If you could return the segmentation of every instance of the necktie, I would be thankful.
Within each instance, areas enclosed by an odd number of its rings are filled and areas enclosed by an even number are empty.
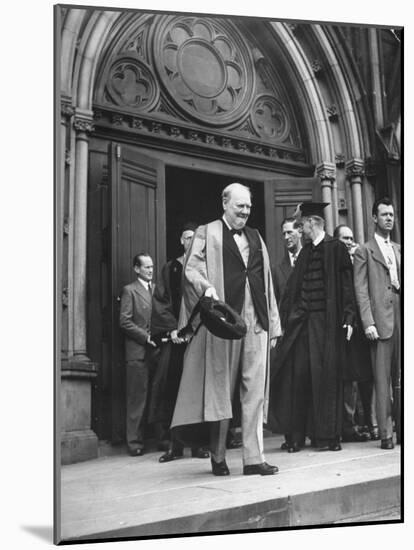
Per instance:
[[[234,237],[235,233],[236,234],[240,236],[241,236],[242,232],[242,230],[238,229],[240,230],[235,229],[231,229],[230,231]]]
[[[297,253],[295,253],[294,255],[293,253],[292,262],[292,267],[294,267],[296,263],[297,257]]]
[[[393,249],[391,244],[389,240],[385,240],[386,258],[390,273],[391,281],[392,286],[397,290],[400,288],[400,284],[399,284],[395,257]]]

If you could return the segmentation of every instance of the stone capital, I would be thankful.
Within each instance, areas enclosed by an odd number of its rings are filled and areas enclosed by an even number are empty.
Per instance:
[[[89,133],[94,130],[93,117],[93,112],[89,110],[85,110],[77,108],[75,110],[75,114],[74,118],[73,125],[76,131],[82,133]]]
[[[70,97],[65,95],[64,95],[60,97],[61,114],[63,118],[64,119],[68,119],[72,116],[74,115],[75,111],[74,107],[72,105],[72,101]]]
[[[336,179],[336,164],[328,161],[324,161],[316,166],[316,175],[320,178],[321,182],[327,181],[331,182]]]
[[[347,177],[351,179],[357,178],[359,179],[364,176],[365,172],[365,162],[361,159],[355,158],[346,162],[346,165],[345,165]]]

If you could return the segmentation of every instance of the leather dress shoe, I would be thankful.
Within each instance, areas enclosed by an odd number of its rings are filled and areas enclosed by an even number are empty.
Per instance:
[[[144,454],[144,450],[141,448],[137,448],[139,449],[129,449],[128,452],[130,456],[139,457],[137,456],[142,456]]]
[[[341,451],[342,449],[341,445],[340,444],[339,439],[335,439],[329,443],[328,448],[331,451]]]
[[[389,450],[394,448],[392,437],[384,439],[381,440],[381,449],[384,449]]]
[[[226,476],[230,474],[230,472],[226,463],[225,458],[224,460],[220,462],[216,462],[211,455],[212,474],[216,476]]]
[[[380,439],[378,427],[374,426],[376,427],[371,428],[370,431],[370,436],[371,440],[378,440]]]
[[[295,453],[300,451],[301,449],[298,443],[296,442],[292,442],[287,445],[287,452],[290,453]]]
[[[261,463],[252,465],[245,465],[243,468],[243,475],[272,475],[278,473],[278,467],[269,465],[265,462]]]
[[[169,450],[159,458],[159,462],[162,463],[168,462],[183,457],[183,450]]]
[[[211,457],[210,456],[210,452],[205,449],[201,447],[199,448],[192,448],[191,451],[191,456],[194,458],[199,458],[203,459]]]

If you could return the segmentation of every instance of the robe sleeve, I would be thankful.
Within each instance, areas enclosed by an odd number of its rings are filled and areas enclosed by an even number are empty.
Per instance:
[[[354,326],[356,322],[356,305],[353,281],[353,266],[347,250],[343,243],[339,243],[339,267],[342,290],[342,325],[349,325]]]

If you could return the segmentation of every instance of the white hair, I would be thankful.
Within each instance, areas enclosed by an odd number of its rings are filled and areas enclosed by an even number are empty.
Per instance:
[[[228,185],[223,189],[222,194],[222,198],[223,202],[227,202],[231,197],[232,192],[237,189],[240,190],[247,190],[251,199],[252,195],[250,188],[242,184],[235,182]]]

